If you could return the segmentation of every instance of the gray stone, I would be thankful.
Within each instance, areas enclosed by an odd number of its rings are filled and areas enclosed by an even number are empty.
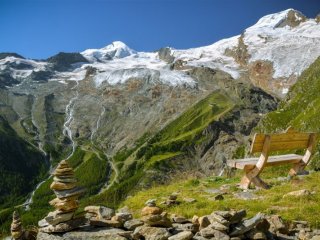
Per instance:
[[[230,224],[230,222],[223,217],[217,214],[213,213],[209,216],[208,217],[211,223],[216,222],[220,223],[226,226],[229,226]]]
[[[259,196],[258,196],[255,194],[251,192],[237,192],[239,193],[235,193],[234,196],[236,198],[244,200],[255,200],[263,198]]]
[[[96,215],[96,218],[101,219],[110,219],[115,215],[115,211],[113,209],[102,206],[86,206],[84,210],[90,213],[92,213]]]
[[[191,223],[180,224],[178,223],[174,223],[172,224],[175,229],[179,231],[192,231],[190,232],[197,233],[195,232],[199,231],[199,225],[198,225]]]
[[[196,202],[196,199],[192,198],[183,198],[183,202],[184,201],[187,203],[192,203]]]
[[[83,194],[85,192],[85,188],[81,187],[75,187],[75,188],[68,190],[62,190],[60,191],[54,190],[55,195],[59,198],[61,199],[62,198],[66,198],[79,195]]]
[[[168,238],[168,240],[191,240],[193,236],[193,233],[189,231],[183,231]]]
[[[74,212],[64,213],[60,211],[56,210],[57,211],[50,212],[44,219],[45,221],[51,225],[56,225],[63,222],[67,222],[67,221],[71,220],[74,215]],[[43,223],[44,221],[40,222]]]
[[[49,225],[45,227],[39,228],[39,232],[52,233],[62,233],[70,231],[79,227],[86,223],[88,221],[84,218],[75,218],[77,219],[73,219],[66,222],[60,223],[54,226],[53,225]]]
[[[38,233],[37,240],[90,240],[127,240],[127,238],[120,235],[125,233],[126,232],[120,229],[93,229],[95,230],[87,231],[74,231],[63,234],[51,234],[40,232]]]
[[[220,231],[228,231],[229,229],[228,227],[218,222],[213,222],[207,227],[211,227],[213,229]]]
[[[270,225],[269,230],[274,233],[275,233],[279,232],[283,234],[287,234],[288,232],[288,230],[284,222],[280,216],[276,215],[270,215],[272,216],[267,216],[266,218],[268,221]]]
[[[124,223],[124,228],[128,229],[129,230],[133,230],[138,227],[143,225],[144,223],[144,222],[138,219],[131,219],[133,220],[129,220]]]
[[[241,223],[235,226],[229,235],[232,237],[233,236],[238,236],[243,234],[251,230],[252,229],[266,217],[261,213],[258,213],[257,215],[250,219],[245,220]]]
[[[221,231],[215,230],[214,235],[215,239],[220,240],[230,240],[230,238],[226,233]]]
[[[151,207],[155,207],[156,205],[156,199],[150,199],[146,201],[145,205]]]
[[[145,226],[139,226],[141,227],[137,227],[132,235],[133,237],[133,239],[138,240],[142,238],[142,237],[146,240],[168,240],[168,239],[171,235],[167,229],[165,228],[161,228]]]
[[[288,193],[283,196],[284,198],[287,197],[298,197],[311,195],[311,192],[310,191],[306,189],[301,189],[303,190],[293,191]]]
[[[150,226],[165,227],[171,227],[172,225],[171,221],[167,218],[167,215],[164,211],[164,213],[157,215],[150,215],[142,217],[142,219],[141,220],[146,223],[146,224]]]

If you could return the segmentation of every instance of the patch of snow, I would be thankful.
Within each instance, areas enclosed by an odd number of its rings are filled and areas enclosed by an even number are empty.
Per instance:
[[[287,94],[289,90],[288,88],[283,88],[282,90],[282,94]]]
[[[163,83],[168,84],[173,86],[182,85],[186,84],[191,86],[195,86],[195,81],[189,76],[185,72],[179,71],[174,71],[170,70],[166,62],[160,60],[157,53],[138,52],[138,53],[128,56],[124,58],[115,59],[111,61],[102,62],[96,62],[89,64],[85,64],[81,66],[81,69],[86,69],[89,65],[99,70],[94,77],[95,84],[98,88],[102,83],[106,82],[111,85],[122,84],[126,82],[127,80],[136,78],[143,79],[146,81]]]
[[[289,77],[292,75],[300,75],[309,65],[315,61],[320,54],[320,25],[316,23],[312,18],[292,28],[288,26],[281,28],[276,28],[277,25],[287,17],[287,13],[293,9],[289,9],[282,12],[268,15],[262,18],[254,25],[245,30],[244,37],[244,42],[248,47],[248,51],[251,56],[249,61],[252,62],[258,60],[267,60],[273,62],[274,73],[273,78],[285,77]]]
[[[21,78],[25,78],[29,76],[32,72],[33,71],[38,71],[45,70],[45,68],[47,64],[46,62],[35,61],[30,59],[23,59],[11,56],[9,56],[0,60],[0,70],[5,70],[8,66],[8,64],[14,63],[18,65],[21,64],[25,64],[31,66],[32,69],[18,69],[10,68],[11,74],[12,77],[16,79]]]
[[[238,46],[238,40],[239,36],[235,36],[230,38],[221,40],[211,45],[203,47],[189,49],[187,50],[172,50],[173,56],[178,60],[182,60],[187,62],[187,65],[201,67],[199,66],[209,67],[215,69],[219,69],[228,73],[235,79],[239,78],[240,74],[239,69],[240,68],[239,64],[235,62],[234,58],[226,55],[226,50],[229,49],[231,50]]]

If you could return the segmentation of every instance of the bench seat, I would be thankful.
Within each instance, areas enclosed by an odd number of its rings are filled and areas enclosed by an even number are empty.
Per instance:
[[[298,163],[302,160],[303,156],[302,155],[292,154],[288,154],[284,155],[270,156],[267,161],[265,166],[269,166],[287,163]],[[240,169],[249,168],[254,168],[257,163],[259,159],[259,157],[255,158],[251,158],[232,160],[228,160],[226,164],[230,167]]]

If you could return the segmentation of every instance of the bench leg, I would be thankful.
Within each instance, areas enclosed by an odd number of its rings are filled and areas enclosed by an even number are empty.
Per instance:
[[[262,180],[259,176],[254,177],[251,179],[246,175],[242,177],[240,184],[240,188],[243,189],[249,189],[251,183],[252,183],[258,188],[269,189],[270,187],[267,183]]]
[[[289,174],[292,177],[298,175],[304,175],[308,174],[308,171],[304,170],[304,169],[306,165],[304,162],[301,162],[294,164],[292,168],[290,169]]]
[[[245,174],[242,178],[240,184],[240,188],[243,189],[249,189],[251,183],[253,183],[256,187],[265,189],[269,189],[271,187],[260,178],[259,173],[256,176],[257,171],[255,168],[251,169],[244,169],[245,173]]]

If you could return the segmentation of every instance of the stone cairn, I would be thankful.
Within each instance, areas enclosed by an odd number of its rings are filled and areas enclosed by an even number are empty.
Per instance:
[[[37,234],[37,230],[35,229],[28,230],[24,230],[22,224],[19,214],[15,211],[13,213],[13,220],[11,226],[11,233],[12,239],[17,240],[32,240],[36,239]]]
[[[179,194],[176,192],[175,192],[171,194],[165,201],[161,202],[162,205],[171,206],[175,205],[179,205],[180,203],[181,202],[177,200]]]
[[[22,238],[24,232],[21,221],[19,214],[15,211],[13,213],[13,220],[11,226],[11,235],[13,239],[17,240]]]
[[[56,209],[56,210],[48,214],[43,220],[39,221],[39,231],[44,232],[50,233],[59,232],[66,232],[76,228],[85,223],[85,218],[75,216],[75,212],[79,206],[78,199],[80,195],[84,192],[84,188],[78,187],[77,185],[77,181],[74,176],[74,171],[69,165],[66,160],[60,162],[53,174],[53,182],[50,187],[54,192],[57,197],[48,203]]]

